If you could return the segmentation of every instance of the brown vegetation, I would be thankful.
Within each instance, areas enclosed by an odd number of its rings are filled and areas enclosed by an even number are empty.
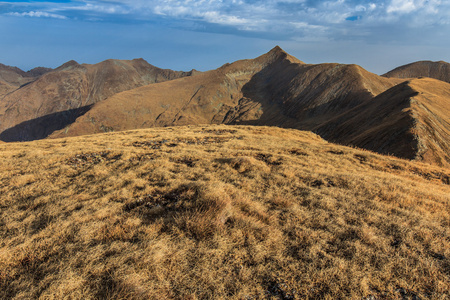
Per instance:
[[[33,142],[0,144],[0,278],[0,299],[222,299],[446,299],[450,297],[450,170],[328,143],[312,133],[277,128],[215,125],[169,128],[160,128]]]

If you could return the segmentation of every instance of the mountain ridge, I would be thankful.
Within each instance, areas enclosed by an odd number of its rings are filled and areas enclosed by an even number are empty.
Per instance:
[[[28,140],[46,137],[53,138],[142,128],[207,124],[267,125],[313,131],[334,142],[361,147],[382,153],[444,166],[449,163],[448,150],[449,114],[448,110],[449,86],[443,80],[447,75],[445,62],[418,62],[400,67],[381,76],[372,73],[355,64],[339,64],[335,63],[307,64],[276,46],[268,52],[253,59],[243,59],[206,72],[189,71],[183,72],[158,69],[141,58],[128,61],[111,59],[92,65],[70,61],[5,96],[0,104],[0,139],[7,141]],[[38,101],[24,106],[24,102],[33,92]],[[0,90],[10,91],[11,87],[6,83],[0,82]],[[439,81],[428,80],[424,77],[435,76]],[[413,105],[410,99],[415,99],[417,105]],[[423,79],[412,79],[413,75]],[[66,86],[60,93],[61,85]]]
[[[281,48],[276,47],[270,51],[252,60],[243,60],[224,65],[218,69],[205,72],[203,77],[197,77],[165,84],[140,88],[116,95],[106,101],[121,103],[126,98],[135,99],[139,96],[143,99],[160,99],[160,105],[166,105],[171,93],[177,94],[175,102],[182,96],[187,103],[193,97],[212,98],[220,108],[209,108],[209,116],[203,115],[198,122],[209,123],[238,123],[255,121],[251,124],[264,125],[279,125],[280,120],[271,116],[275,113],[268,111],[268,117],[262,115],[262,106],[266,105],[271,110],[277,110],[281,116],[293,119],[298,119],[299,115],[283,113],[283,106],[290,105],[295,108],[295,99],[302,99],[301,109],[309,113],[315,109],[320,114],[324,110],[323,105],[332,100],[338,101],[326,92],[317,95],[317,88],[325,84],[333,85],[335,90],[328,93],[339,93],[341,97],[347,99],[349,103],[334,104],[337,106],[342,105],[342,109],[356,105],[360,101],[356,95],[351,99],[345,94],[352,93],[344,90],[352,88],[352,83],[359,80],[356,93],[367,93],[366,99],[392,86],[392,82],[353,65],[326,64],[314,65],[308,65],[284,52]],[[162,115],[170,112],[154,107],[159,112],[152,116],[141,117],[146,120],[155,121],[154,126],[186,125],[190,117],[193,123],[195,118],[186,114],[184,123],[178,121],[175,117],[178,111],[174,111],[172,116],[163,122]],[[102,124],[96,129],[90,129],[100,133],[99,128],[108,128],[116,130],[131,129],[139,125],[130,124],[124,127],[119,124]],[[91,116],[94,112],[90,112],[88,116],[82,118],[93,118],[97,120],[113,120],[112,116],[107,116],[99,112],[97,116]],[[352,76],[348,80],[346,86],[342,87],[340,80],[336,74]],[[142,100],[133,110],[140,109],[147,105],[154,105]],[[92,109],[101,111],[107,104],[99,104],[99,108]],[[371,77],[373,82],[365,81],[362,72],[367,77]],[[65,134],[74,131],[74,123]],[[282,97],[291,99],[289,104],[287,100],[277,101]],[[114,115],[121,115],[121,109],[114,111]],[[200,115],[197,105],[194,110]],[[121,116],[118,120],[123,120],[127,116]],[[315,87],[310,89],[312,81]],[[257,120],[262,116],[262,122]],[[307,82],[300,82],[306,78]],[[182,88],[177,88],[178,83]],[[189,91],[184,91],[185,86]]]
[[[390,79],[371,73],[356,65],[343,65],[334,63],[313,65],[305,63],[289,55],[278,46],[268,52],[254,59],[241,60],[231,64],[227,64],[196,77],[179,79],[174,81],[139,88],[117,94],[93,106],[92,109],[68,127],[54,132],[51,138],[133,129],[138,128],[196,124],[221,124],[266,125],[295,128],[305,130],[311,130],[332,116],[346,111],[372,98],[404,80]],[[133,99],[132,103],[126,99]]]
[[[392,78],[409,78],[428,77],[444,81],[450,83],[450,63],[443,61],[418,61],[398,67],[386,73],[381,76]]]

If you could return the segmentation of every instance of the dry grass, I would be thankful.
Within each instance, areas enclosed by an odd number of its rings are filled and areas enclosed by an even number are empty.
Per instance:
[[[217,299],[448,299],[450,295],[450,170],[327,143],[311,133],[265,127],[203,126],[142,130],[72,138],[0,145],[2,156],[0,163],[0,299]]]

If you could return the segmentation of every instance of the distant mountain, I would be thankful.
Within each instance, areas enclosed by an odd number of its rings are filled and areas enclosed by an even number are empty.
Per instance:
[[[44,74],[49,72],[53,70],[54,69],[43,67],[36,67],[26,72],[27,74],[28,75],[32,77],[38,77],[44,75]]]
[[[287,66],[277,63],[268,66],[254,76],[244,87],[243,91],[245,97],[261,105],[263,113],[260,118],[249,123],[260,125],[271,125],[311,130],[315,126],[342,112],[360,104],[364,101],[372,98],[396,84],[400,80],[389,80],[369,72],[356,65],[326,64],[311,65],[305,64],[291,64]]]
[[[218,69],[196,76],[144,87],[117,94],[97,105],[68,128],[54,134],[53,137],[76,135],[149,127],[215,123],[234,124],[269,125],[310,129],[330,117],[356,106],[393,86],[398,80],[390,80],[368,72],[358,66],[333,64],[308,65],[284,52],[281,48],[276,47],[269,52],[255,59],[238,61],[234,63],[225,65]]]
[[[315,131],[327,140],[347,145],[352,145],[371,150],[384,154],[393,154],[399,157],[424,161],[442,166],[450,166],[450,84],[429,78],[425,79],[414,79],[398,85],[370,100],[342,114],[319,126]]]
[[[11,92],[11,87],[5,85],[4,90],[9,93],[0,99],[0,139],[7,141],[30,140],[44,138],[57,129],[63,128],[72,122],[80,115],[84,113],[94,104],[120,92],[153,83],[160,82],[191,75],[191,72],[180,72],[169,70],[164,70],[151,65],[141,58],[130,61],[118,60],[108,60],[94,65],[80,64],[74,61],[70,61],[50,72],[44,69],[34,69],[27,73],[14,68],[6,69],[4,78],[11,82],[17,83],[23,81],[27,84]],[[44,74],[33,81],[22,80],[21,78],[34,78],[30,74]]]
[[[33,69],[26,72],[16,67],[8,66],[0,63],[0,85],[8,85],[15,89],[36,79],[40,76],[52,70],[51,68],[38,67]],[[0,97],[3,95],[0,89]]]
[[[13,67],[2,64],[0,64],[0,80],[3,84],[7,84],[11,86],[19,86],[29,82],[34,79],[28,74],[17,67]]]
[[[2,98],[6,95],[35,80],[40,76],[52,70],[48,68],[38,67],[26,72],[18,68],[0,64],[0,104]]]
[[[435,62],[429,61],[419,61],[413,63],[398,67],[391,71],[383,75],[383,76],[391,78],[409,78],[428,77],[436,79],[450,83],[450,64],[446,62],[442,61]]]

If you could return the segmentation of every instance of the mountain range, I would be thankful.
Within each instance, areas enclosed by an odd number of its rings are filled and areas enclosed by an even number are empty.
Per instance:
[[[17,68],[0,65],[0,139],[8,142],[65,137],[142,128],[205,124],[265,125],[313,131],[329,141],[442,166],[450,166],[450,63],[422,61],[399,67],[381,76],[369,72],[359,66],[333,63],[307,64],[290,55],[277,46],[267,53],[254,59],[241,60],[207,72],[184,72],[159,69],[140,59],[130,61],[109,60],[93,65],[81,64],[71,61],[55,69],[38,68],[25,72]]]
[[[87,111],[96,103],[106,99],[117,93],[152,83],[161,82],[191,75],[196,71],[180,72],[160,69],[149,64],[141,58],[130,61],[116,60],[107,60],[94,65],[80,64],[74,61],[70,61],[53,70],[40,68],[25,73],[19,69],[0,65],[0,80],[1,84],[0,95],[0,138],[5,141],[21,141],[41,139],[46,137],[54,131],[65,127]]]

